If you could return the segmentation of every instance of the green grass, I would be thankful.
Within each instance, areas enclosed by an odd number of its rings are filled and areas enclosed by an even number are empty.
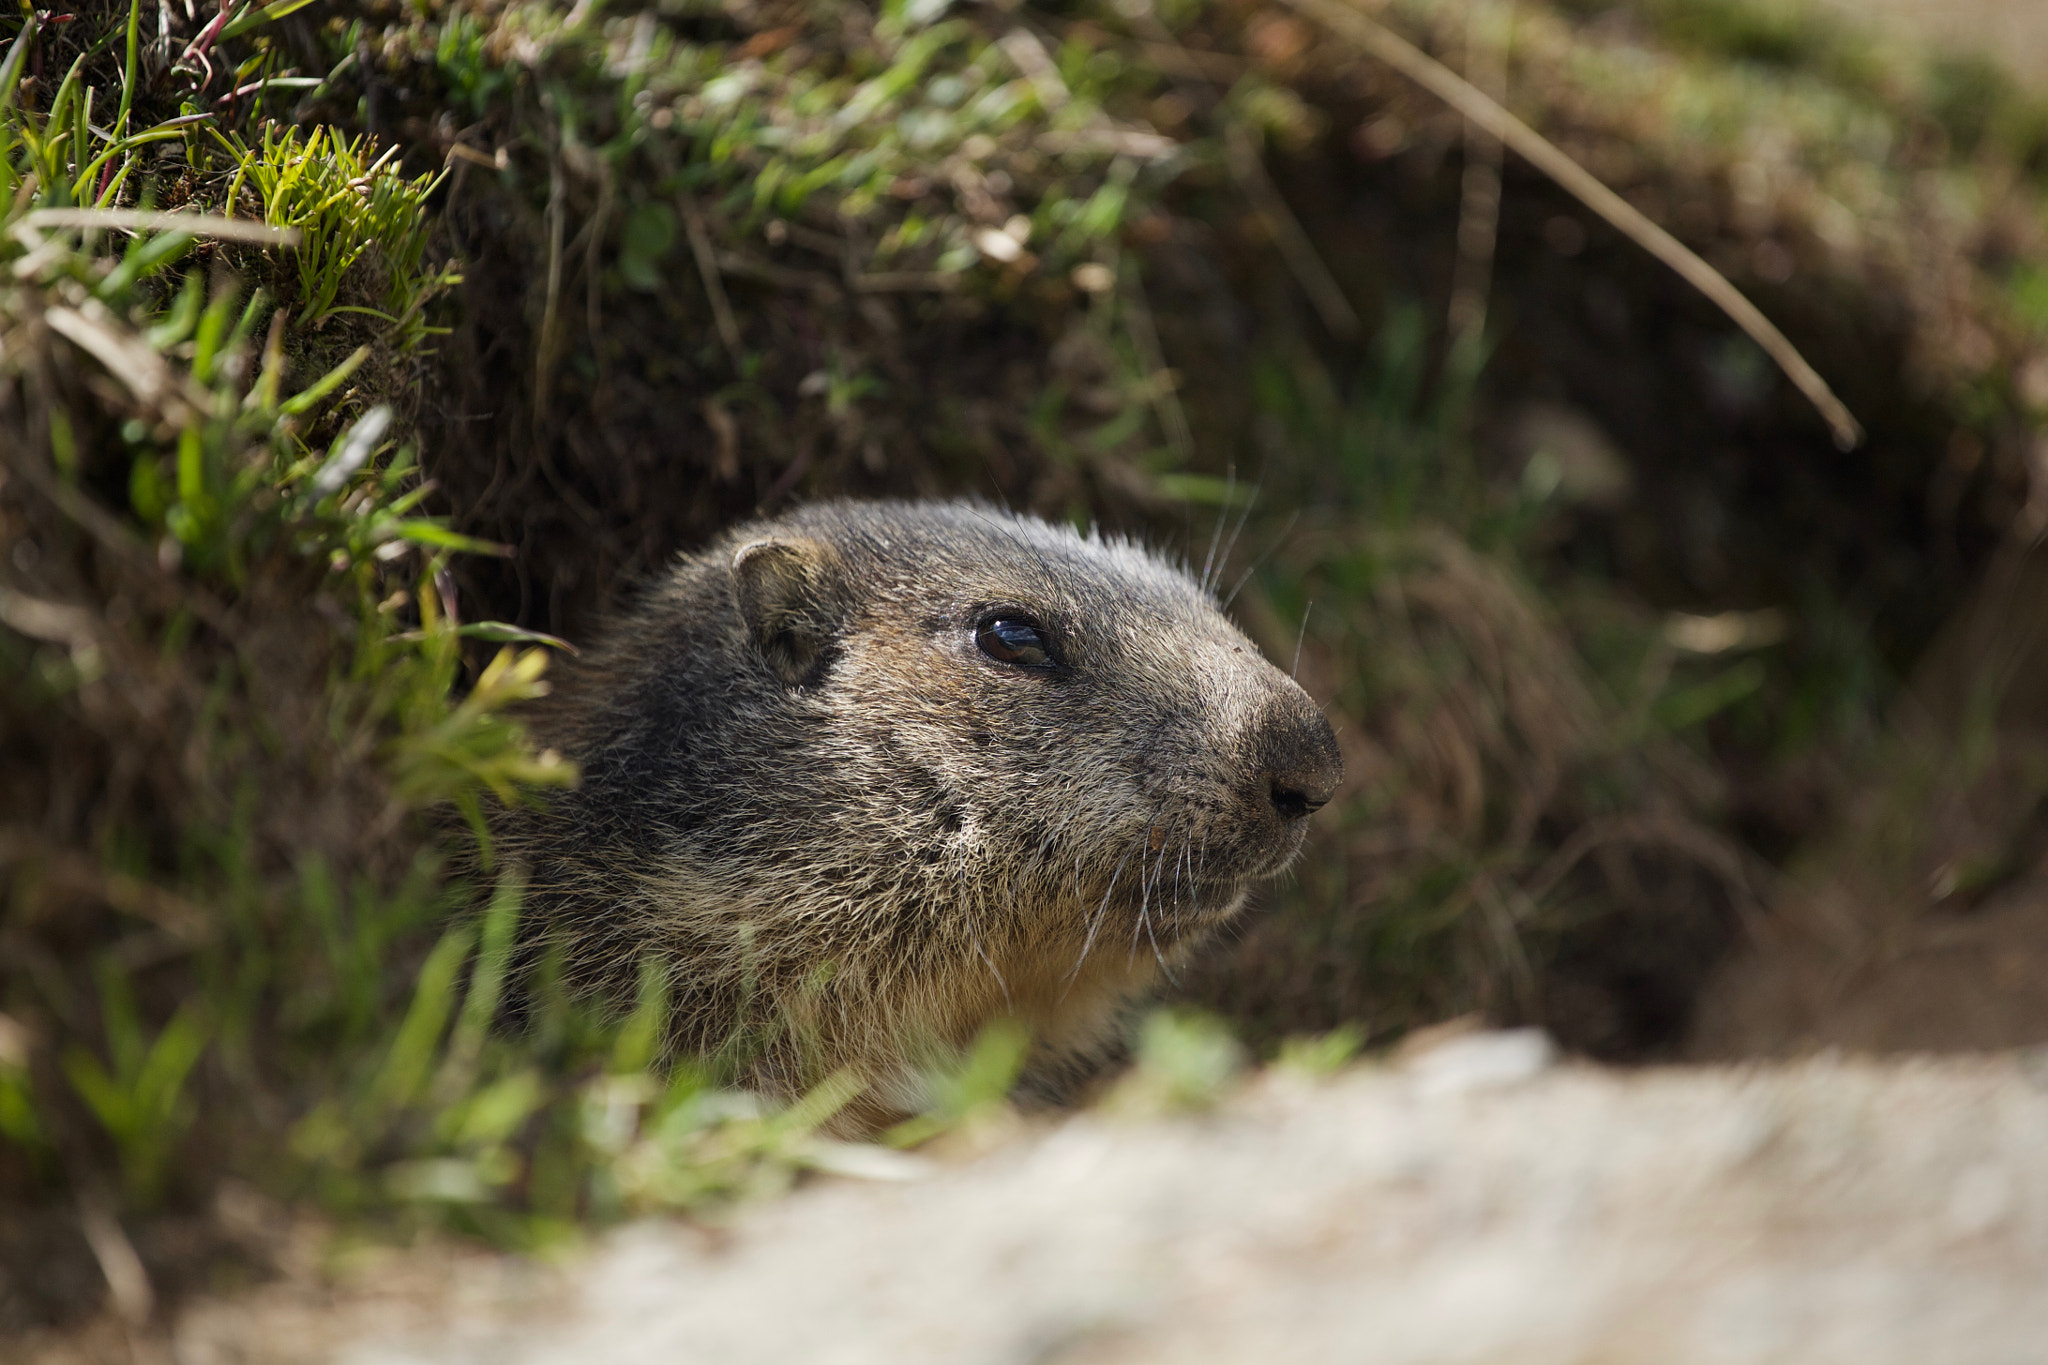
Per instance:
[[[138,70],[133,30],[115,26],[42,48],[70,63],[54,94],[0,122],[0,327],[15,384],[42,362],[91,387],[19,388],[9,467],[36,486],[12,531],[38,540],[53,572],[7,599],[86,624],[75,637],[35,629],[6,643],[4,680],[12,718],[46,730],[40,784],[72,768],[104,784],[125,745],[146,763],[178,763],[178,755],[97,713],[107,689],[160,678],[175,696],[149,724],[183,727],[187,772],[150,775],[186,795],[170,808],[103,796],[81,852],[16,858],[6,900],[12,952],[0,975],[0,1202],[48,1199],[104,1160],[128,1215],[191,1204],[228,1171],[378,1218],[449,1223],[527,1245],[587,1218],[693,1207],[776,1185],[830,1155],[814,1132],[850,1094],[844,1082],[783,1110],[719,1090],[712,1076],[661,1059],[662,992],[615,1021],[541,984],[530,1035],[513,1040],[492,1027],[507,990],[520,893],[516,875],[492,868],[484,811],[575,777],[555,755],[535,753],[513,712],[545,689],[549,647],[517,628],[454,618],[444,585],[453,556],[498,552],[418,510],[430,491],[392,402],[392,375],[433,339],[432,300],[454,277],[428,259],[430,175],[408,178],[365,136],[211,116],[176,116],[130,132]],[[92,865],[106,944],[50,952],[29,929],[40,881],[68,856]],[[170,189],[141,170],[145,148],[183,141],[172,230],[46,211],[148,205]],[[287,833],[277,821],[309,762],[345,828]],[[245,79],[275,63],[262,26],[237,20],[212,52]],[[207,215],[242,209],[244,189],[292,246],[249,249]],[[296,679],[316,688],[278,711],[265,652],[282,648],[311,663]],[[0,98],[16,96],[37,32],[20,24],[0,73]],[[58,605],[74,565],[97,575],[105,596]],[[474,882],[450,873],[463,860],[497,885],[480,914],[468,913]]]
[[[429,223],[424,205],[441,177],[429,174],[406,180],[391,163],[399,148],[390,146],[372,156],[368,136],[347,137],[318,126],[301,138],[300,129],[264,125],[261,143],[252,149],[231,134],[217,135],[238,166],[225,202],[235,206],[245,182],[260,200],[265,224],[300,234],[295,254],[304,326],[315,327],[340,312],[360,312],[403,332],[394,342],[401,351],[418,345],[429,332],[421,320],[421,309],[439,288],[460,281],[452,270],[430,273],[424,262]],[[380,302],[386,310],[337,302],[345,288],[364,289],[363,276],[373,270],[385,278]]]

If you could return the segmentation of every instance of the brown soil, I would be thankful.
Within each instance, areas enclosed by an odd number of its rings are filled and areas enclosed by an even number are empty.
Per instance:
[[[1997,555],[1978,587],[1929,648],[1900,702],[1869,786],[1799,858],[1745,951],[1732,959],[1704,995],[1691,1047],[1695,1056],[1725,1058],[1786,1055],[1825,1045],[1872,1053],[2008,1048],[2048,1041],[2048,863],[2040,823],[2041,776],[2048,761],[2048,545],[2037,538]]]
[[[1901,925],[1891,941],[1856,959],[1807,939],[1773,943],[1735,962],[1703,999],[1693,1050],[1704,1059],[1795,1055],[1827,1046],[1861,1054],[1983,1052],[2048,1042],[2048,877],[2036,876],[1967,917],[1930,917]]]

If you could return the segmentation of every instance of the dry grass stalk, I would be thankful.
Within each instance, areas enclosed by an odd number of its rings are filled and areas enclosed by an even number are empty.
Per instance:
[[[1864,430],[1819,374],[1774,324],[1719,272],[1549,141],[1469,82],[1382,25],[1339,0],[1284,0],[1290,7],[1318,21],[1419,84],[1472,123],[1510,147],[1622,233],[1670,267],[1717,306],[1765,351],[1829,423],[1837,445],[1846,451],[1862,443]]]
[[[1457,243],[1458,253],[1448,314],[1449,329],[1454,337],[1483,336],[1497,240],[1502,190],[1503,143],[1470,119],[1465,124],[1465,155]],[[1507,73],[1507,46],[1482,43],[1475,39],[1473,6],[1468,2],[1465,12],[1465,61],[1467,80],[1497,101],[1504,98]]]
[[[28,228],[61,228],[164,232],[179,232],[220,240],[246,242],[265,246],[296,247],[302,237],[298,229],[273,227],[259,222],[209,214],[118,209],[53,208],[32,210],[21,221]]]

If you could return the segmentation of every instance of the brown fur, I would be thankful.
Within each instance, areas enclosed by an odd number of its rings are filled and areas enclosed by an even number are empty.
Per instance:
[[[501,836],[533,874],[529,922],[565,951],[573,981],[625,997],[646,954],[669,970],[680,1047],[735,1056],[750,1082],[786,1092],[847,1066],[869,1079],[868,1118],[915,1107],[921,1069],[944,1064],[990,1020],[1013,1016],[1034,1032],[1026,1083],[1051,1092],[1092,1068],[1116,1038],[1121,1011],[1239,911],[1253,882],[1276,875],[1299,850],[1307,815],[1333,792],[1341,767],[1328,723],[1307,696],[1221,615],[1207,589],[1140,547],[970,505],[835,502],[739,528],[679,564],[578,668],[537,718],[539,733],[582,765],[584,783],[541,812],[508,818]],[[1053,668],[998,662],[977,645],[977,630],[993,616],[1034,619],[1054,648]]]

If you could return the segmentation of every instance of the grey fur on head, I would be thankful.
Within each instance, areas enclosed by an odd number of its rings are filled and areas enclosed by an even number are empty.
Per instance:
[[[788,1092],[848,1065],[868,1078],[867,1118],[913,1107],[919,1070],[948,1061],[990,1020],[1011,1015],[1033,1031],[1026,1081],[1049,1092],[1090,1069],[1113,1041],[1124,1008],[1240,910],[1252,885],[1281,871],[1300,848],[1307,816],[1331,797],[1342,774],[1332,730],[1315,704],[1222,615],[1209,592],[1142,546],[965,503],[828,502],[741,527],[677,564],[580,664],[535,718],[540,735],[582,765],[581,787],[503,821],[502,842],[530,868],[529,925],[563,949],[573,982],[630,997],[641,959],[650,953],[670,974],[678,1047],[735,1056],[753,1083]]]

